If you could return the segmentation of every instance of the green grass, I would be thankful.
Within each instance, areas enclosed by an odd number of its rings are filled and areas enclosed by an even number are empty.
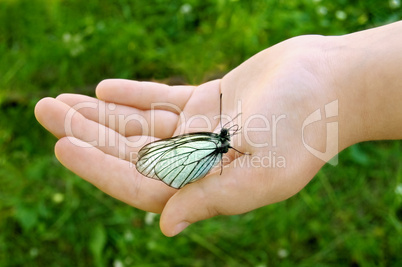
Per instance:
[[[200,0],[178,1],[121,1],[2,0],[0,6],[0,266],[112,266],[174,266],[178,265],[205,266],[330,266],[339,265],[362,266],[396,266],[402,262],[402,190],[401,141],[371,142],[356,145],[340,153],[338,166],[325,166],[305,189],[291,199],[238,216],[218,217],[192,225],[176,238],[166,238],[159,232],[158,219],[109,197],[63,168],[53,156],[54,138],[37,123],[33,115],[34,104],[42,97],[71,92],[93,95],[93,89],[100,80],[112,77],[145,80],[180,81],[186,83],[199,83],[222,75],[260,50],[288,38],[303,34],[343,34],[396,21],[402,17],[402,8],[389,6],[389,1],[316,1],[304,0],[296,1],[256,0],[250,1]]]

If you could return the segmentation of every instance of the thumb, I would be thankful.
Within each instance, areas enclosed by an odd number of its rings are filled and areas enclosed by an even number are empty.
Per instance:
[[[167,236],[172,236],[176,235],[182,231],[188,226],[193,223],[202,220],[218,215],[219,213],[208,198],[206,193],[202,186],[196,183],[187,186],[179,191],[169,199],[162,212],[160,222],[161,231]]]
[[[162,212],[160,222],[160,226],[163,233],[167,236],[173,236],[179,233],[192,223],[219,215],[219,214],[232,215],[246,212],[260,206],[255,196],[251,180],[251,170],[248,168],[234,168],[231,166],[228,168],[224,168],[222,176],[217,173],[209,176],[194,183],[185,186],[169,199]]]

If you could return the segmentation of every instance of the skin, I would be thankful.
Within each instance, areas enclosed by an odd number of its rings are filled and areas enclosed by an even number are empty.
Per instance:
[[[244,213],[260,207],[286,199],[300,191],[326,162],[308,151],[302,140],[318,151],[326,151],[327,135],[327,122],[338,122],[338,136],[330,133],[328,137],[329,144],[338,144],[336,149],[328,149],[330,157],[335,156],[338,152],[355,143],[369,140],[398,139],[402,138],[402,77],[401,73],[402,55],[402,21],[385,26],[342,36],[301,36],[290,39],[260,52],[220,79],[197,86],[171,86],[150,82],[141,82],[125,80],[104,80],[96,88],[96,98],[73,94],[63,94],[55,98],[45,98],[36,103],[35,114],[39,122],[59,139],[55,146],[55,154],[63,165],[104,192],[132,206],[147,211],[161,213],[160,226],[165,236],[174,236],[190,224],[221,214],[228,215]],[[212,131],[219,133],[219,93],[223,94],[222,113],[232,118],[238,114],[237,103],[241,101],[241,118],[235,122],[243,126],[242,132],[232,137],[232,147],[252,155],[242,155],[231,149],[226,155],[224,169],[221,175],[219,168],[207,176],[178,190],[168,187],[164,183],[142,176],[130,162],[133,156],[141,147],[130,144],[142,137],[143,144],[162,138],[166,138],[187,132]],[[179,109],[164,106],[157,107],[155,112],[154,131],[132,120],[123,126],[117,126],[112,120],[118,121],[118,116],[140,115],[151,125],[151,103],[164,102],[175,104]],[[235,165],[246,157],[261,158],[271,153],[285,158],[285,167],[262,167],[246,164],[241,167]],[[303,121],[316,110],[320,108],[322,115],[325,105],[338,100],[337,116],[320,120],[306,127],[302,138]],[[73,134],[66,130],[66,119],[73,105],[95,103],[95,108],[81,108],[72,116],[71,123]],[[274,131],[272,116],[287,116],[278,121]],[[101,107],[105,102],[116,104],[104,111]],[[188,118],[203,114],[205,119],[195,119],[189,123]],[[257,115],[268,119],[270,129],[262,119],[255,119]]]

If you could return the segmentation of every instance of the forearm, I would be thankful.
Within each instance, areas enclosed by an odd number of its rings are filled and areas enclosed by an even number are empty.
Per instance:
[[[334,85],[340,99],[339,103],[340,129],[344,124],[349,128],[348,133],[352,142],[387,139],[402,139],[402,21],[388,25],[339,37],[337,51],[333,50],[336,55],[332,60],[332,70],[335,74]]]

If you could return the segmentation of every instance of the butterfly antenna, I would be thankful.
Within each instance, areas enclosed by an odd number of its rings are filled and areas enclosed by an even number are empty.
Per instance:
[[[236,124],[228,128],[228,132],[232,132],[231,131],[234,133],[230,133],[230,136],[234,136],[234,135],[238,134],[241,128],[242,127],[238,127],[240,126]]]
[[[220,95],[220,125],[222,129],[222,92]]]
[[[225,126],[237,119],[242,113],[238,113],[235,117],[228,122],[223,125],[223,127],[227,127]]]
[[[239,117],[242,113],[241,112],[237,114],[232,120],[233,121]]]

